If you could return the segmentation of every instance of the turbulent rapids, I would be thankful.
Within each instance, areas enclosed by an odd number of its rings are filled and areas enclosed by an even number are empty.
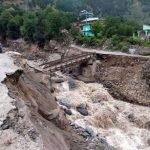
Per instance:
[[[149,124],[150,116],[150,108],[142,106],[132,104],[118,100],[113,98],[103,86],[103,85],[96,83],[91,83],[87,84],[80,81],[74,81],[77,87],[71,90],[67,87],[68,83],[63,83],[62,86],[57,86],[59,92],[57,92],[57,99],[60,100],[65,99],[66,103],[70,104],[72,115],[67,118],[75,125],[85,129],[90,128],[93,132],[94,135],[105,139],[109,144],[113,146],[118,150],[136,150],[140,149],[144,150],[148,150],[150,145],[149,146],[150,136],[150,132],[149,128],[147,128],[146,124]],[[75,110],[78,105],[82,105],[88,110],[88,116],[84,116]]]

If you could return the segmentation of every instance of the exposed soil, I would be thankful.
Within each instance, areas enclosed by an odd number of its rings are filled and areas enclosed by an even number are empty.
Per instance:
[[[149,106],[150,104],[150,94],[148,82],[148,73],[146,70],[144,66],[148,63],[150,59],[148,58],[143,58],[123,56],[117,57],[119,56],[103,55],[102,56],[98,56],[98,59],[101,61],[101,65],[99,71],[96,76],[97,80],[97,81],[102,83],[108,88],[110,93],[116,98],[119,99],[133,103]],[[145,74],[144,72],[145,69]]]

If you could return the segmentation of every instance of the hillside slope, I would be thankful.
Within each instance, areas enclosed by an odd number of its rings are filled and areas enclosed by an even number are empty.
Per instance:
[[[133,20],[137,21],[141,23],[150,23],[150,1],[148,0],[122,0],[120,3],[120,0],[27,0],[29,1],[29,5],[33,7],[36,6],[44,7],[49,4],[50,4],[57,7],[59,9],[65,11],[70,11],[79,12],[80,10],[85,9],[93,11],[97,16],[101,16],[104,17],[108,15],[122,16],[126,19],[129,20]],[[2,1],[6,3],[22,3],[23,0],[5,0],[7,1],[1,0]]]
[[[32,5],[34,5],[38,4],[42,6],[43,6],[46,4],[51,3],[51,4],[56,6],[57,8],[62,10],[65,11],[72,11],[77,12],[81,10],[81,9],[85,9],[93,11],[96,15],[104,17],[108,15],[122,16],[126,19],[129,20],[133,20],[137,21],[141,23],[150,23],[149,19],[150,15],[150,1],[148,0],[122,0],[120,3],[120,0],[79,0],[38,0],[32,0]]]

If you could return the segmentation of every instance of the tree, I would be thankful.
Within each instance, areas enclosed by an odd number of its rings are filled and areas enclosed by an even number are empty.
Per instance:
[[[63,21],[62,18],[61,13],[60,13],[56,11],[55,13],[55,11],[47,15],[46,19],[44,20],[45,24],[45,30],[46,28],[45,32],[46,31],[45,33],[48,40],[49,39],[60,36],[61,30],[63,25]]]
[[[9,19],[10,21],[13,17],[12,14],[11,14],[9,9],[7,9],[1,13],[0,20],[0,34],[2,38],[3,41],[5,41],[7,36],[7,26],[9,22]]]
[[[37,15],[35,22],[35,31],[33,36],[34,40],[35,41],[36,41],[39,47],[43,48],[45,41],[44,28],[43,19],[44,17],[42,12],[37,12],[36,17]]]
[[[30,42],[34,42],[34,37],[33,36],[35,32],[35,21],[36,17],[34,12],[29,12],[28,14],[24,16],[24,20],[23,25],[21,28],[21,33],[25,40]]]
[[[92,31],[97,38],[98,34],[102,33],[103,27],[103,26],[100,21],[97,21],[93,23],[92,26]]]
[[[109,38],[113,36],[114,35],[119,34],[117,33],[118,31],[118,27],[121,23],[122,21],[120,17],[107,17],[104,23],[104,35],[105,35]]]
[[[16,23],[15,19],[11,19],[8,24],[7,27],[7,36],[12,39],[16,39],[20,37],[20,27],[18,23],[17,25],[17,21]]]
[[[119,25],[118,28],[118,35],[127,36],[132,36],[134,31],[134,28],[132,26],[125,23],[123,23]]]

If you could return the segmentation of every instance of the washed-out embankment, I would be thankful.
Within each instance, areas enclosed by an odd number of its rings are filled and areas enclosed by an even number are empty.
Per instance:
[[[135,57],[125,56],[105,55],[101,55],[97,54],[97,60],[100,60],[100,65],[96,74],[96,80],[104,85],[108,89],[110,93],[114,98],[118,99],[137,104],[148,106],[150,105],[150,88],[149,84],[150,76],[150,70],[149,72],[150,64],[149,66],[150,57]]]

